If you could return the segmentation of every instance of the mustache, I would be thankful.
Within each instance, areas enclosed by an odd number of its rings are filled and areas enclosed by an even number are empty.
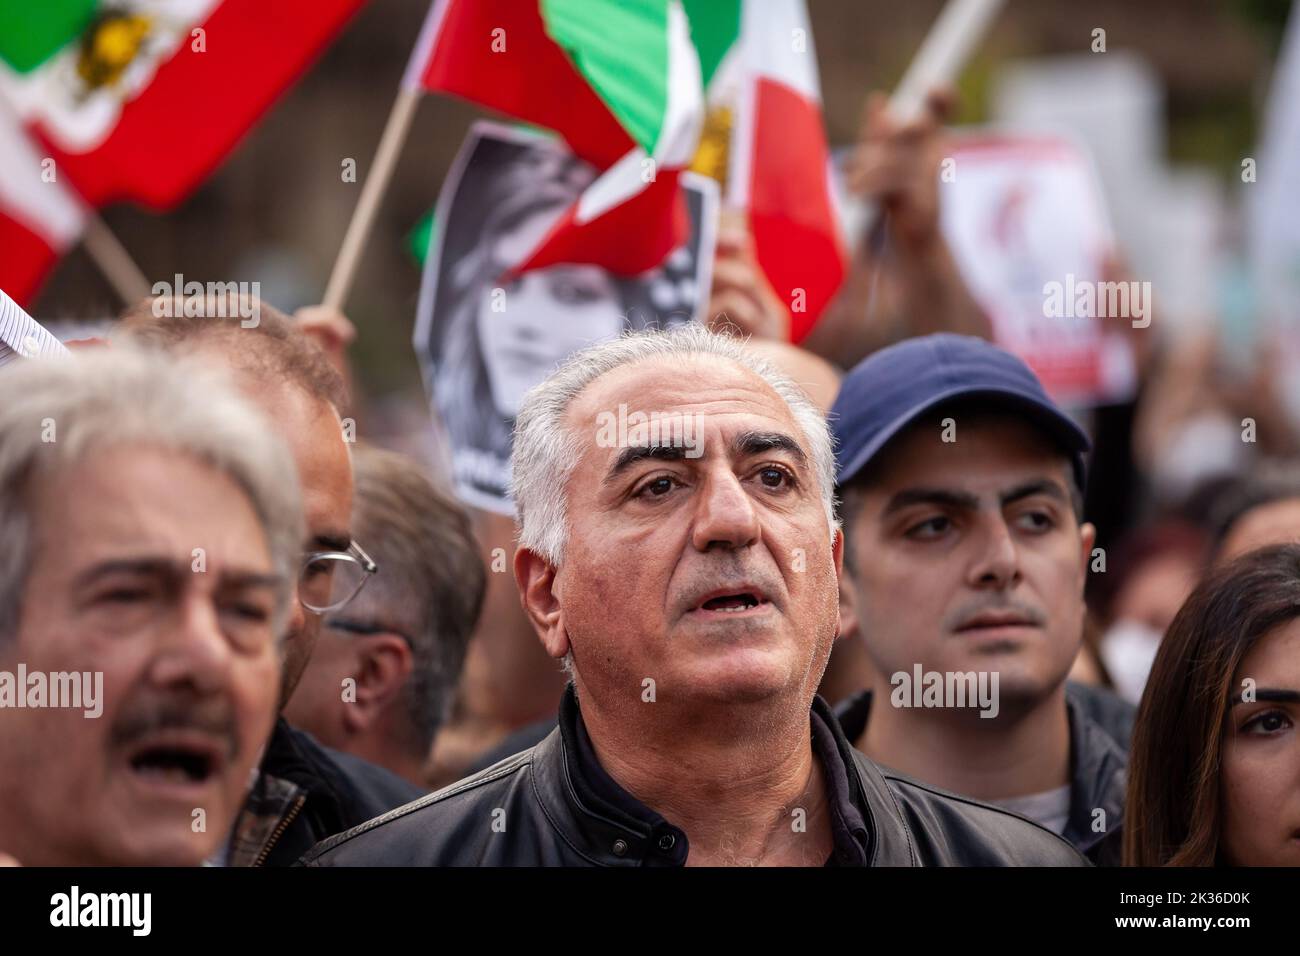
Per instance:
[[[125,748],[154,733],[166,730],[193,730],[225,740],[228,760],[240,754],[240,740],[233,707],[226,697],[204,699],[192,694],[163,697],[150,696],[128,706],[111,727],[109,733],[110,745]]]
[[[786,596],[785,583],[779,572],[773,568],[748,564],[744,559],[732,555],[722,561],[710,561],[707,566],[698,568],[686,583],[678,589],[672,604],[681,613],[692,610],[698,597],[720,589],[734,587],[738,590],[756,589],[762,592],[768,601],[780,608],[784,607]]]
[[[986,612],[1013,613],[1022,617],[1031,625],[1042,627],[1046,625],[1048,619],[1046,612],[1039,608],[1023,602],[999,597],[990,597],[971,602],[948,615],[944,622],[944,630],[949,631],[956,631],[978,616]]]

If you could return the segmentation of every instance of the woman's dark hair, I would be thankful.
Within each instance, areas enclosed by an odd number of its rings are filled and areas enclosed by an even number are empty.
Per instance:
[[[1219,795],[1222,746],[1231,698],[1238,690],[1232,682],[1243,658],[1266,635],[1300,616],[1300,545],[1284,545],[1253,551],[1211,573],[1184,603],[1161,643],[1138,710],[1130,756],[1123,843],[1124,865],[1211,866],[1217,862],[1222,812]]]

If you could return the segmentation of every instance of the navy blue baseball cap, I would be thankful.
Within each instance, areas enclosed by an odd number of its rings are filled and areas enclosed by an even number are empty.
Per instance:
[[[943,333],[909,339],[874,353],[854,367],[844,379],[829,417],[837,448],[837,483],[842,487],[863,470],[897,434],[928,413],[959,399],[980,400],[981,406],[1003,407],[1039,428],[1070,457],[1078,489],[1085,487],[1085,459],[1091,443],[1082,429],[1053,402],[1034,373],[1020,358],[977,337]]]

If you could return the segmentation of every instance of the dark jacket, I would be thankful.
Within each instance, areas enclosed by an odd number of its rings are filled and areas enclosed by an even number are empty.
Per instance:
[[[1120,865],[1127,758],[1135,711],[1131,705],[1106,690],[1068,681],[1066,688],[1066,703],[1070,726],[1071,766],[1070,810],[1063,836],[1094,864],[1102,866]],[[847,699],[835,708],[842,729],[849,740],[858,741],[865,730],[873,696],[868,689]]]
[[[571,688],[562,701],[559,726],[535,747],[424,798],[322,843],[302,860],[312,866],[431,866],[438,865],[545,866],[671,866],[684,864],[688,853],[685,834],[620,788],[596,761]],[[835,850],[830,862],[843,865],[1087,865],[1068,843],[1037,825],[1011,814],[883,770],[851,747],[826,704],[817,697],[810,716],[815,749],[825,772]]]
[[[424,792],[390,771],[349,754],[324,748],[305,732],[295,729],[281,717],[276,723],[253,787],[237,820],[232,838],[228,863],[232,866],[290,866],[318,842],[420,797]]]

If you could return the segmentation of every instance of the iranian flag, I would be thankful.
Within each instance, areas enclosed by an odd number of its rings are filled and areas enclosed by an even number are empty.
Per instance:
[[[728,182],[727,201],[747,211],[761,268],[792,313],[792,338],[802,340],[842,281],[846,260],[830,186],[829,154],[822,122],[816,58],[803,0],[523,0],[508,4],[439,0],[431,11],[407,73],[407,86],[449,93],[560,133],[575,153],[603,173],[522,264],[519,271],[562,262],[592,263],[628,275],[657,265],[685,238],[687,222],[677,178],[684,166]]]
[[[723,102],[734,97],[735,115],[730,144],[727,201],[747,211],[759,263],[774,289],[791,310],[791,337],[796,343],[806,336],[843,281],[848,261],[832,191],[829,150],[823,126],[817,62],[804,0],[739,0],[738,34],[714,81]]]
[[[593,263],[620,274],[637,274],[657,265],[688,236],[688,220],[677,178],[695,155],[703,113],[703,89],[698,57],[682,0],[526,0],[492,4],[469,0],[439,0],[432,8],[406,73],[407,86],[452,94],[561,134],[574,153],[597,168],[599,175],[517,268],[517,272],[567,262]]]
[[[58,172],[93,206],[130,199],[159,210],[176,205],[208,175],[242,136],[365,0],[0,0],[0,96],[12,105],[37,142],[42,156],[54,159]]]
[[[85,213],[80,199],[59,181],[55,170],[42,164],[42,160],[12,112],[0,102],[0,289],[22,305],[29,302],[61,255],[79,240]]]

